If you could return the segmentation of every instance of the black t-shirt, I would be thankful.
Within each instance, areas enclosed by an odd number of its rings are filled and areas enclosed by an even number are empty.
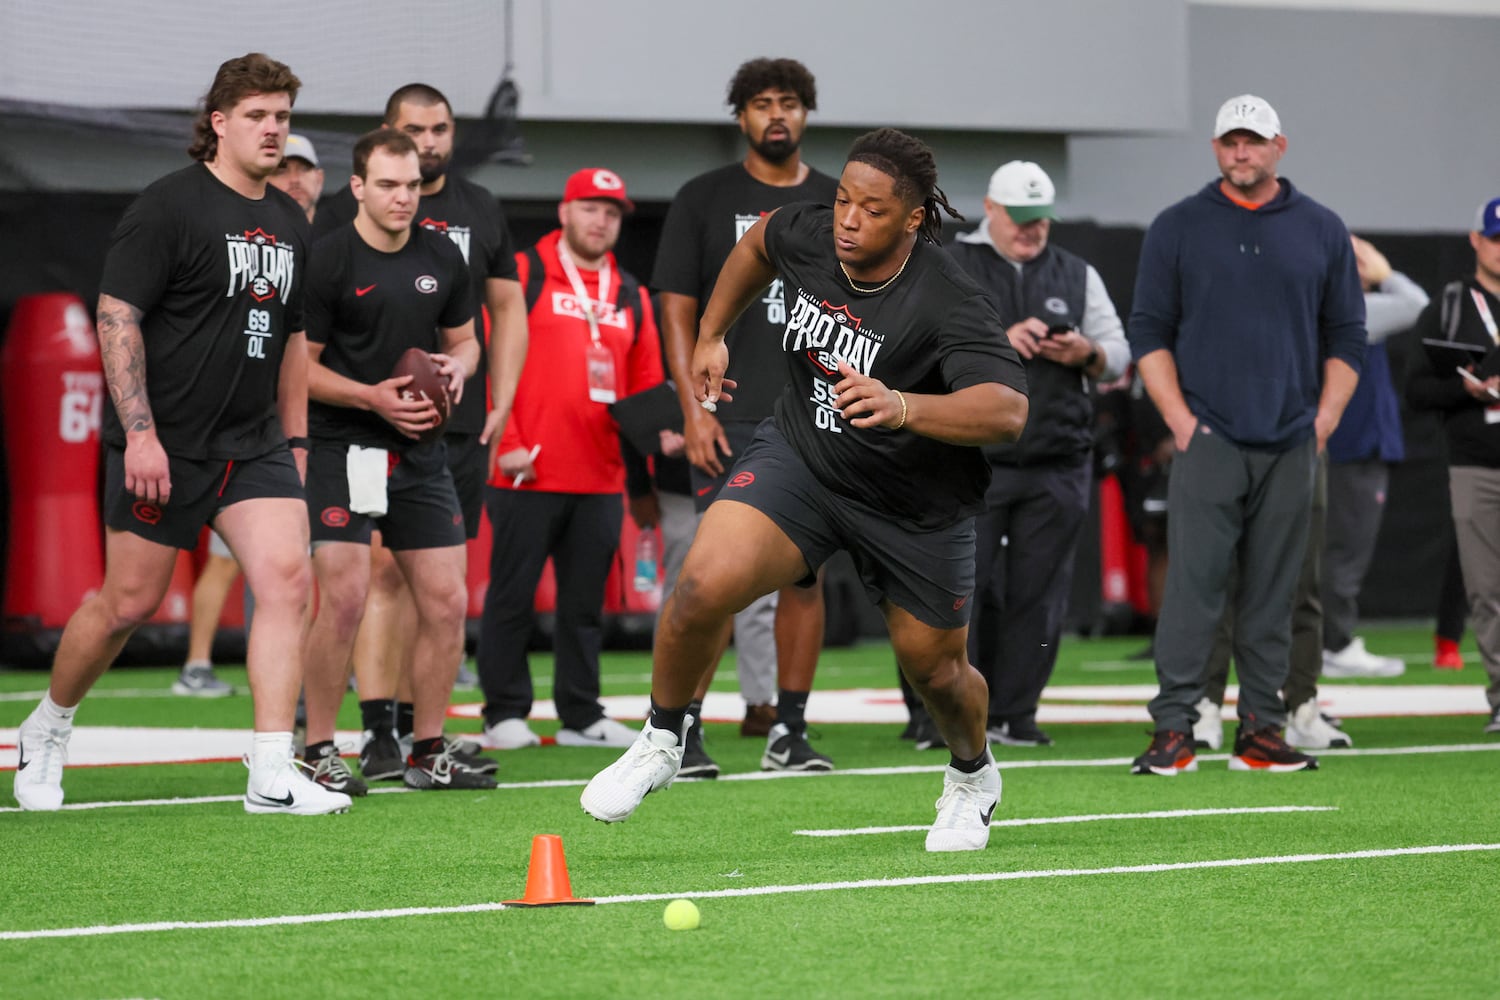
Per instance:
[[[770,186],[757,180],[739,162],[689,180],[677,193],[665,219],[651,285],[657,292],[669,292],[697,298],[701,317],[725,260],[739,239],[765,214],[782,206],[806,200],[831,206],[838,185],[835,179],[812,169],[802,184],[790,187]],[[771,415],[781,390],[778,341],[788,316],[782,281],[777,280],[743,313],[726,335],[732,364],[727,376],[739,380],[733,401],[720,404],[717,414],[720,420],[759,421]]]
[[[248,459],[271,452],[286,438],[275,408],[286,337],[303,329],[302,294],[309,238],[306,217],[291,198],[269,185],[262,200],[247,199],[221,182],[200,162],[152,183],[130,206],[113,232],[99,291],[141,309],[148,395],[159,439],[168,454],[190,459]],[[123,448],[124,432],[113,405],[104,407],[104,440]]]
[[[422,196],[413,225],[443,233],[459,248],[470,269],[473,316],[482,354],[477,374],[447,426],[447,432],[477,434],[482,430],[487,409],[487,350],[482,309],[486,303],[486,279],[493,278],[516,280],[515,250],[500,203],[488,190],[466,179],[449,174],[441,192]],[[314,228],[316,238],[354,219],[358,204],[347,187],[319,207]]]
[[[919,240],[901,275],[878,293],[854,293],[838,265],[832,234],[832,209],[808,203],[785,207],[768,221],[765,236],[767,251],[787,286],[789,316],[781,341],[788,378],[776,408],[776,423],[824,487],[916,531],[948,526],[980,510],[991,472],[978,447],[952,445],[907,431],[853,427],[832,408],[832,389],[842,378],[837,369],[838,358],[892,388],[919,394],[944,394],[983,383],[999,383],[1025,393],[1025,370],[981,288],[942,248]]]
[[[350,223],[316,241],[307,288],[307,335],[310,344],[325,344],[319,361],[334,372],[368,385],[386,380],[402,354],[413,346],[433,353],[442,350],[440,327],[458,327],[472,318],[469,272],[454,244],[437,233],[415,229],[403,249],[389,254],[368,246]],[[309,405],[309,434],[316,438],[402,451],[415,444],[374,412],[311,401]],[[483,385],[478,379],[465,387],[464,397]]]

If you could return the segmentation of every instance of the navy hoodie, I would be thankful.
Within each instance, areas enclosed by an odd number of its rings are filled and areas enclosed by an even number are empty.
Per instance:
[[[1312,438],[1325,360],[1338,357],[1357,372],[1362,368],[1366,340],[1364,302],[1348,232],[1335,213],[1300,193],[1284,177],[1274,199],[1251,211],[1224,196],[1217,180],[1161,213],[1148,230],[1142,248],[1127,335],[1136,360],[1162,348],[1173,353],[1185,402],[1200,422],[1242,447],[1280,451]]]

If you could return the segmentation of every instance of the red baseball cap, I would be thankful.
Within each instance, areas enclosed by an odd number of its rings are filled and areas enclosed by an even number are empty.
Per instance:
[[[635,206],[627,196],[624,182],[615,172],[604,168],[586,168],[576,172],[570,176],[566,184],[563,197],[564,203],[576,200],[600,199],[617,202],[625,212],[632,212]]]

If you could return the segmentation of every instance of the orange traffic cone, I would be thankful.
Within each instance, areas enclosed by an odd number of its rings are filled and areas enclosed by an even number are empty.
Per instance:
[[[576,905],[594,905],[594,900],[573,898],[561,837],[555,834],[534,835],[524,899],[504,901],[506,906],[533,907]]]

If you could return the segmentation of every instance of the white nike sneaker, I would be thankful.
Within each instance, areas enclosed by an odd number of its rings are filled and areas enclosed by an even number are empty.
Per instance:
[[[581,730],[563,728],[558,731],[556,741],[559,746],[599,746],[617,748],[629,748],[638,740],[639,732],[609,718],[602,718]]]
[[[484,732],[485,743],[490,748],[502,750],[511,750],[540,745],[540,736],[530,729],[526,721],[520,718],[508,718],[486,728]]]
[[[1329,678],[1375,678],[1399,676],[1405,672],[1405,662],[1399,658],[1376,655],[1366,650],[1363,637],[1355,636],[1345,648],[1336,652],[1324,650],[1322,655],[1323,665],[1322,675]]]
[[[1290,745],[1305,749],[1322,749],[1352,746],[1352,739],[1343,731],[1327,722],[1320,713],[1315,697],[1303,703],[1288,716],[1284,739]]]
[[[677,734],[654,728],[647,722],[630,747],[619,759],[594,776],[581,795],[580,802],[584,811],[602,822],[618,822],[627,819],[635,810],[647,794],[670,786],[681,766],[684,748]]]
[[[1193,726],[1193,736],[1196,747],[1217,750],[1221,749],[1223,745],[1222,707],[1205,697],[1198,702],[1195,706],[1199,714],[1199,719]]]
[[[945,769],[943,793],[936,803],[937,817],[926,838],[926,851],[931,852],[953,852],[985,849],[989,838],[990,822],[1002,796],[1002,779],[992,758],[981,770],[968,775],[949,766]]]
[[[18,730],[18,765],[14,777],[14,795],[21,808],[30,811],[55,811],[61,808],[64,798],[61,782],[63,769],[67,759],[67,745],[72,731],[71,726],[61,729],[49,728],[32,716],[28,716]]]
[[[250,771],[244,801],[245,812],[255,814],[284,813],[298,815],[316,815],[347,812],[351,804],[351,796],[328,788],[311,779],[312,768],[293,756],[289,745],[284,753],[263,753],[259,759],[245,758],[245,762]]]

